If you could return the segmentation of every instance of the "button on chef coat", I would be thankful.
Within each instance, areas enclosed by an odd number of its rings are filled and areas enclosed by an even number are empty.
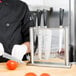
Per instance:
[[[21,1],[17,0],[3,0],[3,3],[0,3],[0,41],[3,45],[6,52],[10,54],[11,54],[11,51],[14,44],[20,44],[24,42],[29,41],[29,28],[33,26],[34,24],[33,25],[33,20],[30,19],[31,16],[28,8],[27,4]]]

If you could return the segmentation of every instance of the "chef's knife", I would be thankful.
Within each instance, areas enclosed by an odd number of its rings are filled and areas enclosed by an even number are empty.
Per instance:
[[[7,53],[4,52],[3,57],[8,59],[13,60],[19,63],[25,64],[23,61],[16,58]]]
[[[36,15],[36,28],[40,27],[41,21],[41,12],[42,14],[41,10],[38,9]],[[34,44],[35,46],[34,51],[35,53],[38,47],[38,36],[36,35],[36,37]],[[38,29],[36,29],[36,34],[38,33],[38,30],[37,32]]]
[[[41,39],[40,35],[41,37],[40,33],[41,35],[39,28],[41,28],[41,19],[42,11],[38,9],[37,12],[37,24],[38,26],[36,30],[37,30],[36,42],[36,46],[38,51],[37,50],[38,56],[38,58],[41,59],[41,53],[42,49],[41,44],[43,42],[40,41]]]

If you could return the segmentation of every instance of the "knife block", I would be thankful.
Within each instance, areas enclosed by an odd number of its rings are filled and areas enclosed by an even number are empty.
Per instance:
[[[30,29],[30,39],[31,53],[31,64],[33,65],[40,66],[44,66],[59,67],[71,67],[71,64],[69,62],[69,32],[67,27],[65,28],[52,28],[38,27],[33,27],[31,28]]]

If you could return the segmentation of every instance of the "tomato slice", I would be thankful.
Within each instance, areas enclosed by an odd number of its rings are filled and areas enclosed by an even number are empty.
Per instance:
[[[51,75],[47,73],[43,73],[39,76],[49,76]]]
[[[37,76],[35,73],[31,72],[27,73],[26,72],[25,76]]]

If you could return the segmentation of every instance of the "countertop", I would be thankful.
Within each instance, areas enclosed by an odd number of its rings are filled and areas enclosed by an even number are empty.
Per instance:
[[[35,66],[29,65],[25,65],[27,64],[25,61],[26,64],[19,64],[19,66],[15,69],[17,70],[8,70],[6,66],[6,63],[0,63],[0,76],[23,76],[27,73],[29,72],[33,72],[37,74],[37,76],[40,76],[41,73],[47,73],[51,75],[49,76],[76,76],[76,65],[72,65],[71,68],[60,68],[46,67]]]

